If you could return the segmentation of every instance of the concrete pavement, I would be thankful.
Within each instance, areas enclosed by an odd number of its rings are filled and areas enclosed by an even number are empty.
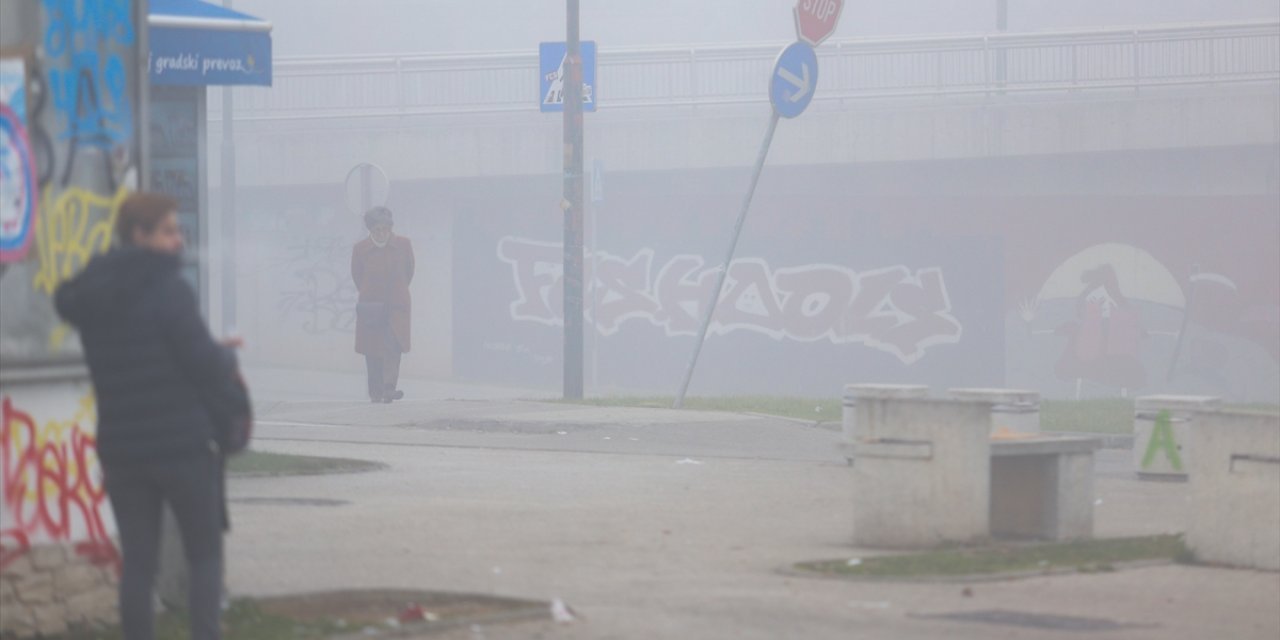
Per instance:
[[[530,624],[455,631],[448,638],[1068,638],[1275,638],[1280,632],[1280,574],[1180,566],[1158,566],[1106,574],[1072,575],[975,584],[861,583],[786,575],[781,571],[800,560],[864,556],[876,552],[852,548],[851,476],[835,446],[836,431],[752,416],[659,410],[612,410],[525,401],[538,392],[406,380],[407,401],[387,406],[361,402],[357,377],[250,371],[259,408],[257,450],[361,458],[387,463],[387,470],[361,474],[232,480],[231,498],[327,499],[278,504],[232,502],[235,530],[228,543],[230,588],[239,595],[261,595],[342,588],[389,587],[466,591],[540,599],[563,598],[584,617],[571,625]],[[1127,454],[1105,450],[1099,457],[1097,535],[1114,536],[1184,531],[1189,517],[1187,485],[1136,481],[1127,472]],[[976,613],[987,623],[937,617]],[[1097,629],[1064,632],[1061,626]]]

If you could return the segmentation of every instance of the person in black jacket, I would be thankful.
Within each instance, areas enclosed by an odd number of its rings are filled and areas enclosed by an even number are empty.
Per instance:
[[[98,406],[98,453],[122,545],[123,569],[120,584],[120,613],[127,640],[152,640],[154,633],[152,595],[158,564],[162,506],[168,502],[178,522],[189,569],[191,637],[195,640],[220,639],[223,509],[221,481],[222,459],[215,443],[215,425],[203,399],[207,390],[225,383],[234,373],[233,342],[215,342],[201,317],[194,291],[179,273],[183,241],[176,217],[177,202],[161,194],[135,193],[122,202],[115,228],[120,246],[92,260],[81,273],[58,288],[54,299],[58,313],[79,331]]]

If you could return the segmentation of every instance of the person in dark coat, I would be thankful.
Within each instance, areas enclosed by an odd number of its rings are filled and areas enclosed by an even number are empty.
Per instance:
[[[355,351],[366,358],[369,397],[371,401],[388,403],[403,398],[403,392],[397,389],[402,354],[410,351],[411,301],[409,286],[414,275],[415,261],[412,246],[408,239],[393,233],[393,219],[391,211],[384,207],[374,207],[363,216],[370,236],[353,246],[351,273],[359,294],[357,307]]]
[[[97,446],[107,492],[117,524],[123,556],[119,606],[124,634],[128,640],[151,640],[154,636],[153,587],[158,567],[162,506],[169,504],[178,522],[189,569],[191,637],[196,640],[218,640],[222,574],[223,496],[221,486],[222,459],[215,443],[215,427],[203,398],[206,390],[224,383],[236,368],[232,342],[215,342],[201,317],[194,291],[179,273],[183,240],[176,217],[177,202],[161,194],[135,193],[122,202],[116,222],[117,248],[93,259],[82,272],[58,288],[54,299],[58,314],[79,331],[98,406]]]

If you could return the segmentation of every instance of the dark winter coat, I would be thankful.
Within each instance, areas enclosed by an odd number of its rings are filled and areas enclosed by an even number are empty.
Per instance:
[[[387,330],[393,334],[402,352],[409,352],[411,347],[411,311],[412,303],[409,286],[414,275],[415,263],[412,245],[408,238],[393,234],[385,247],[378,247],[368,238],[354,245],[352,257],[352,276],[359,294],[355,347],[357,353],[376,356],[383,354]]]
[[[120,248],[93,259],[79,275],[59,287],[54,300],[58,313],[79,331],[96,396],[98,416],[97,446],[99,457],[105,465],[163,460],[209,451],[215,428],[201,398],[233,375],[235,360],[230,350],[214,341],[201,317],[194,291],[181,276],[179,257],[137,248]]]

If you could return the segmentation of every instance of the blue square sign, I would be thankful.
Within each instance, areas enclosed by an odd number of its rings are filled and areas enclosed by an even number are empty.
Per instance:
[[[541,112],[564,112],[564,66],[567,49],[566,42],[546,42],[540,44],[539,69],[539,103]],[[597,99],[596,84],[596,43],[592,41],[581,41],[580,48],[583,64],[583,110],[592,112],[596,110]]]

